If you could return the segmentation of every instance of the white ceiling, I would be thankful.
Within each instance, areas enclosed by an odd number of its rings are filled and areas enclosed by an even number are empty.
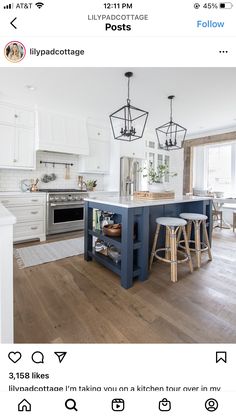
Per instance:
[[[173,93],[176,97],[174,104],[174,120],[188,129],[188,135],[210,130],[227,129],[236,127],[236,68],[106,68],[1,68],[0,73],[0,101],[11,101],[27,105],[36,105],[52,110],[108,120],[109,114],[125,104],[127,92],[127,82],[123,75],[125,71],[134,71],[134,76],[131,82],[131,103],[136,106],[148,111],[150,115],[148,128],[153,129],[169,120],[169,102],[166,97]],[[25,85],[32,85],[36,86],[36,91],[29,91]]]

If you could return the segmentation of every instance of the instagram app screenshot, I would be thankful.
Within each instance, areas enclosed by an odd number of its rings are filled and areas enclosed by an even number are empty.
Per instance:
[[[236,2],[210,2],[185,0],[109,2],[97,0],[60,2],[53,0],[21,2],[0,1],[0,365],[0,416],[6,418],[78,417],[84,419],[143,418],[219,418],[235,419],[236,315]]]

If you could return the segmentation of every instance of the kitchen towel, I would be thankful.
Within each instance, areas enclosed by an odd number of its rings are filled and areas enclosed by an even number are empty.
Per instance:
[[[73,238],[73,239],[57,241],[49,243],[14,249],[14,255],[17,259],[18,267],[21,269],[46,263],[65,258],[85,253],[84,252],[84,236],[79,238]]]

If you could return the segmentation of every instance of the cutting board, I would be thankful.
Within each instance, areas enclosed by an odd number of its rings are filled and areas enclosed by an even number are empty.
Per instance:
[[[154,192],[143,191],[139,192],[134,192],[133,197],[137,199],[154,200],[170,199],[174,199],[175,197],[175,192],[173,191],[166,191]]]

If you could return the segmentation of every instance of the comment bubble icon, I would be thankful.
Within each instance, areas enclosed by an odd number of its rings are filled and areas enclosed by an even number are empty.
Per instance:
[[[35,351],[32,355],[31,357],[33,362],[37,364],[41,364],[42,363],[43,365],[44,361],[44,357],[43,353],[39,351]]]

